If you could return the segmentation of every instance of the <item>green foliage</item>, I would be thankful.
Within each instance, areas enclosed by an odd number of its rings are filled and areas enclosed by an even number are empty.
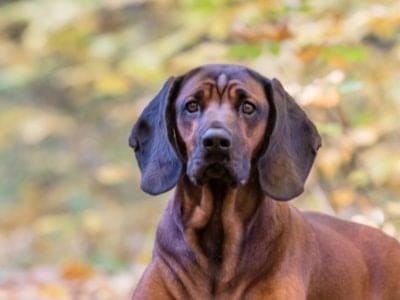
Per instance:
[[[364,47],[355,45],[346,45],[341,44],[337,45],[327,46],[323,48],[322,55],[327,59],[341,58],[347,60],[351,62],[363,62],[367,57],[366,50]]]
[[[242,43],[238,44],[235,44],[228,48],[227,56],[231,58],[234,59],[257,58],[262,52],[262,47],[259,45],[255,45],[249,44]]]

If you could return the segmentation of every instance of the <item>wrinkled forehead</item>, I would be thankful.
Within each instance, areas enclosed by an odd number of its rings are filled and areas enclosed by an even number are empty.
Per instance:
[[[228,86],[234,85],[244,90],[258,98],[262,95],[264,95],[264,89],[259,79],[250,71],[246,68],[241,66],[223,65],[207,65],[202,67],[192,70],[185,74],[183,80],[180,92],[178,97],[181,98],[191,95],[197,91],[204,89],[216,89],[221,96]]]

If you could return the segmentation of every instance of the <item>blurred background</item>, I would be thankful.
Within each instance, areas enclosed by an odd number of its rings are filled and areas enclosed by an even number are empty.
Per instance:
[[[400,1],[338,0],[235,1],[187,0],[56,0],[10,1],[1,0],[0,6],[0,299],[126,299],[151,256],[155,228],[168,196],[150,197],[140,191],[138,168],[127,142],[131,126],[146,104],[170,75],[177,75],[201,64],[220,62],[239,63],[255,69],[269,77],[277,77],[304,108],[316,124],[323,138],[323,143],[305,193],[291,203],[301,208],[321,211],[381,228],[389,234],[399,237],[400,223]]]

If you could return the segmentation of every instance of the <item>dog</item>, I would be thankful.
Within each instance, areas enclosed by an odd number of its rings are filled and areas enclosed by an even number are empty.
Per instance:
[[[269,79],[243,66],[223,64],[201,66],[181,76],[170,78],[144,110],[132,130],[128,143],[134,150],[141,173],[141,189],[152,195],[158,195],[176,187],[158,227],[152,260],[135,289],[132,299],[296,299],[361,299],[400,299],[400,243],[376,229],[318,213],[301,212],[286,202],[301,194],[307,177],[321,142],[317,129],[277,79]]]

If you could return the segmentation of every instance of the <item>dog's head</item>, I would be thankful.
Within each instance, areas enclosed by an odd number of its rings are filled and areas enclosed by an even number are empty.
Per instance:
[[[252,171],[256,170],[259,183],[263,191],[276,200],[288,200],[302,193],[304,184],[320,144],[320,138],[313,124],[276,79],[270,80],[247,68],[234,65],[207,65],[193,70],[182,76],[169,79],[158,94],[145,109],[133,128],[129,141],[135,152],[142,174],[141,186],[144,191],[154,195],[170,190],[185,173],[193,184],[201,185],[213,180],[222,181],[231,186],[245,185]]]

